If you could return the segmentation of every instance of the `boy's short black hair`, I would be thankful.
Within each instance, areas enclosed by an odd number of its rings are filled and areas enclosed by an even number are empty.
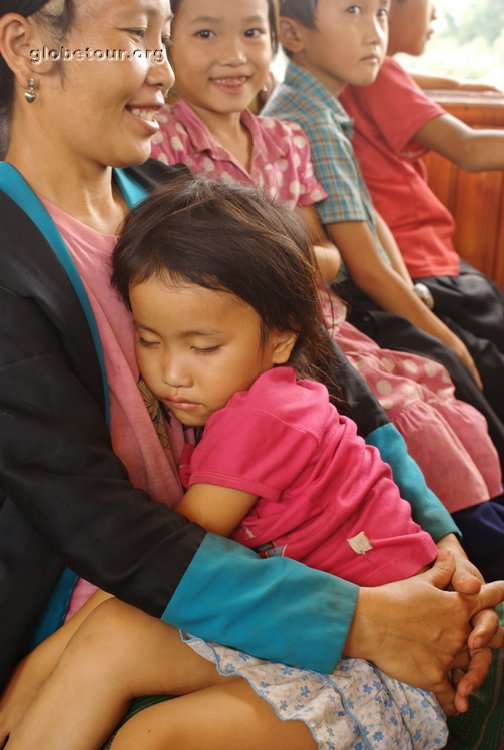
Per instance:
[[[308,28],[312,29],[316,29],[316,16],[318,4],[318,0],[280,0],[280,16],[288,17],[298,21]]]

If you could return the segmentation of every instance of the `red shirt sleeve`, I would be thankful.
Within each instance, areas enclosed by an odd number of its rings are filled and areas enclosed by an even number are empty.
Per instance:
[[[393,152],[405,156],[412,150],[416,158],[425,151],[421,145],[414,142],[414,136],[427,122],[445,112],[442,107],[432,101],[397,62],[391,56],[386,58],[374,83],[368,86],[347,86],[340,96],[340,100],[350,116],[357,120],[356,127],[360,130],[370,127],[376,128],[385,142]]]

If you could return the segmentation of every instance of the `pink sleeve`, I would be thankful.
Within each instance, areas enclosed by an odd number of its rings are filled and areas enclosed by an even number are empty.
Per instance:
[[[259,409],[239,406],[238,408],[228,407],[212,415],[205,428],[203,438],[193,451],[191,458],[189,485],[203,483],[236,489],[276,501],[283,491],[294,483],[297,477],[316,454],[318,446],[315,438],[304,430],[289,424],[274,415]]]
[[[348,106],[349,113],[352,114],[352,101],[371,120],[380,132],[383,139],[392,150],[401,155],[408,147],[419,129],[433,118],[445,113],[441,107],[431,100],[395,60],[387,56],[374,83],[368,86],[350,86],[339,96],[344,107]],[[425,150],[416,143],[417,156]]]

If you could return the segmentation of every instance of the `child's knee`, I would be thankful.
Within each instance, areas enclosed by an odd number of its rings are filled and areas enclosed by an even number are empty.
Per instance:
[[[81,661],[85,664],[101,665],[102,669],[111,668],[115,670],[125,657],[131,654],[131,647],[132,635],[129,631],[128,624],[130,620],[129,613],[135,609],[112,597],[101,604],[92,611],[76,632],[67,646],[60,662],[61,665],[70,662]]]

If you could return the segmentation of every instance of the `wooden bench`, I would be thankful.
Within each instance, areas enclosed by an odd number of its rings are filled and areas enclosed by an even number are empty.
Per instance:
[[[429,153],[425,158],[430,186],[455,217],[456,226],[455,245],[461,256],[504,288],[504,171],[473,173],[467,173],[437,154]],[[432,90],[427,93],[450,113],[472,127],[484,127],[504,129],[504,95],[479,93],[451,90]]]

